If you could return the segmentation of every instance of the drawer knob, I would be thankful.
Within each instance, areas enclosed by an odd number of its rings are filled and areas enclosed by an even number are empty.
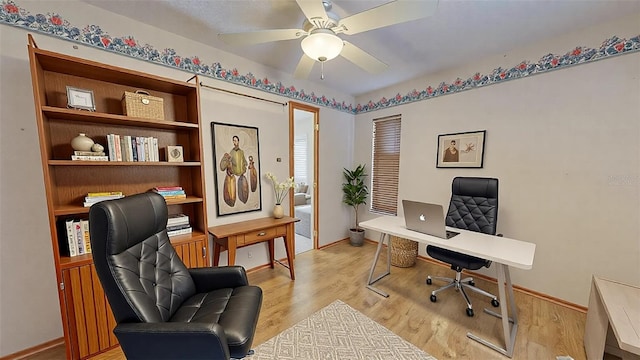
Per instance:
[[[258,233],[258,236],[265,236],[266,234],[266,232],[262,232]]]

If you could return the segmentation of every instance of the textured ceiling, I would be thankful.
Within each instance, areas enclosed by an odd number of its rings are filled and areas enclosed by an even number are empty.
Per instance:
[[[435,15],[426,18],[357,34],[340,36],[389,65],[387,71],[373,76],[341,57],[326,62],[324,67],[325,79],[320,81],[320,67],[317,63],[309,76],[310,80],[355,96],[414,78],[460,65],[561,34],[578,30],[640,11],[640,0],[440,0]],[[222,33],[275,29],[301,28],[305,17],[294,0],[81,0],[107,10],[274,68],[292,75],[302,54],[299,39],[247,46],[230,46],[220,41],[216,35]],[[342,18],[388,2],[376,0],[334,0],[332,11]],[[222,63],[226,68],[234,65]],[[629,34],[610,34],[621,36]]]

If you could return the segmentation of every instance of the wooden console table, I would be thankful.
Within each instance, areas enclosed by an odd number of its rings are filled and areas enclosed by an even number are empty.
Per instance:
[[[291,279],[295,281],[294,268],[294,225],[299,219],[286,216],[280,219],[269,217],[249,220],[241,222],[209,227],[208,230],[213,237],[214,252],[213,255],[213,264],[217,267],[222,249],[226,249],[228,253],[228,265],[234,265],[236,257],[236,249],[242,247],[268,241],[268,246],[270,258],[270,266],[274,269],[274,238],[283,237]]]
[[[584,343],[587,359],[602,359],[604,351],[625,359],[640,359],[640,287],[625,284],[593,276],[592,284],[585,328]]]

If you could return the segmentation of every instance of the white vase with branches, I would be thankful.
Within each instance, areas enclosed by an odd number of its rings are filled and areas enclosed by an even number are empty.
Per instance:
[[[287,179],[283,182],[278,182],[276,176],[269,172],[264,175],[272,182],[274,191],[275,200],[276,202],[274,206],[273,215],[276,218],[282,218],[284,215],[284,211],[282,207],[282,202],[285,200],[291,189],[295,187],[294,178],[292,177]]]

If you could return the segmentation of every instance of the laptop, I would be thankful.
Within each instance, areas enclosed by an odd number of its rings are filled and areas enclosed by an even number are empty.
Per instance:
[[[442,205],[437,204],[425,203],[408,200],[402,200],[407,230],[411,230],[445,239],[449,239],[459,234],[458,232],[446,230],[445,223],[445,219]]]

